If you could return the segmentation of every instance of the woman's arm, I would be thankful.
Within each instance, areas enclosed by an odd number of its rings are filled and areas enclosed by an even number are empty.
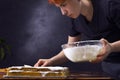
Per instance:
[[[112,52],[120,52],[120,40],[112,43],[111,44],[112,48]]]
[[[57,65],[67,62],[68,60],[65,56],[63,51],[62,51],[55,56],[49,59],[39,59],[35,65],[34,64],[35,67],[42,66],[50,66]],[[72,37],[69,36],[68,39],[68,43],[75,42],[75,41],[79,41],[80,40],[80,36]]]
[[[110,43],[106,40],[105,39],[101,39],[101,41],[103,45],[103,47],[99,55],[97,55],[97,59],[93,61],[90,61],[94,63],[103,61],[110,53],[115,52],[120,52],[120,40],[112,43]]]

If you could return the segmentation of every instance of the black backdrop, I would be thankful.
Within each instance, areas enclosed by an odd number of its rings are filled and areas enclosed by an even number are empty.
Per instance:
[[[0,0],[0,38],[2,38],[6,40],[7,42],[11,47],[11,54],[6,55],[5,59],[4,60],[0,60],[0,66],[1,68],[5,67],[14,66],[21,66],[25,64],[28,65],[32,65],[32,66],[36,63],[39,58],[49,58],[55,55],[60,51],[61,51],[61,44],[66,43],[67,41],[67,35],[69,31],[69,26],[71,26],[71,23],[68,17],[62,16],[59,9],[53,6],[48,4],[47,0]],[[70,62],[57,66],[68,66],[71,70],[72,71],[103,71],[101,70],[101,66],[100,64],[82,63],[75,63]]]

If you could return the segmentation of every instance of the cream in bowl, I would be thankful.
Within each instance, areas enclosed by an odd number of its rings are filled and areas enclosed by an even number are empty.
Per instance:
[[[102,44],[99,40],[86,40],[88,41],[83,41],[75,42],[68,44],[63,44],[62,47],[65,55],[70,61],[75,62],[88,61],[95,60],[97,55],[99,54],[101,50],[103,45]]]

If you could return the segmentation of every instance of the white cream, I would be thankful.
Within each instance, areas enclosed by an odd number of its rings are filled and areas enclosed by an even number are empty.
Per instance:
[[[68,67],[55,66],[43,67],[38,67],[26,66],[13,66],[8,68],[15,68],[19,69],[26,68],[31,68],[39,69],[42,68],[40,69],[44,68],[43,69],[47,68],[45,69],[56,70],[61,70],[68,69]]]
[[[81,46],[69,48],[67,48],[63,50],[66,57],[73,62],[87,61],[93,60],[97,58],[96,57],[99,53],[102,47],[103,46],[91,45],[84,45],[86,46]]]

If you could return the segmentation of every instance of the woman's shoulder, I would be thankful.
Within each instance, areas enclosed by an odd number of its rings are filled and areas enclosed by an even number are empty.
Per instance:
[[[120,0],[109,0],[109,10],[110,20],[115,23],[119,28],[120,26]]]
[[[112,12],[116,12],[116,11],[120,12],[120,0],[108,0],[108,6],[110,11]]]
[[[120,3],[120,0],[107,0],[110,2],[115,2]]]
[[[91,0],[93,4],[94,5],[96,5],[100,4],[98,5],[103,4],[101,5],[106,4],[114,4],[112,5],[116,4],[120,4],[120,0]]]
[[[111,7],[116,7],[117,8],[117,6],[118,6],[118,8],[120,8],[120,0],[107,0],[108,4],[109,4],[109,6],[111,6]],[[119,5],[119,6],[118,6]]]

